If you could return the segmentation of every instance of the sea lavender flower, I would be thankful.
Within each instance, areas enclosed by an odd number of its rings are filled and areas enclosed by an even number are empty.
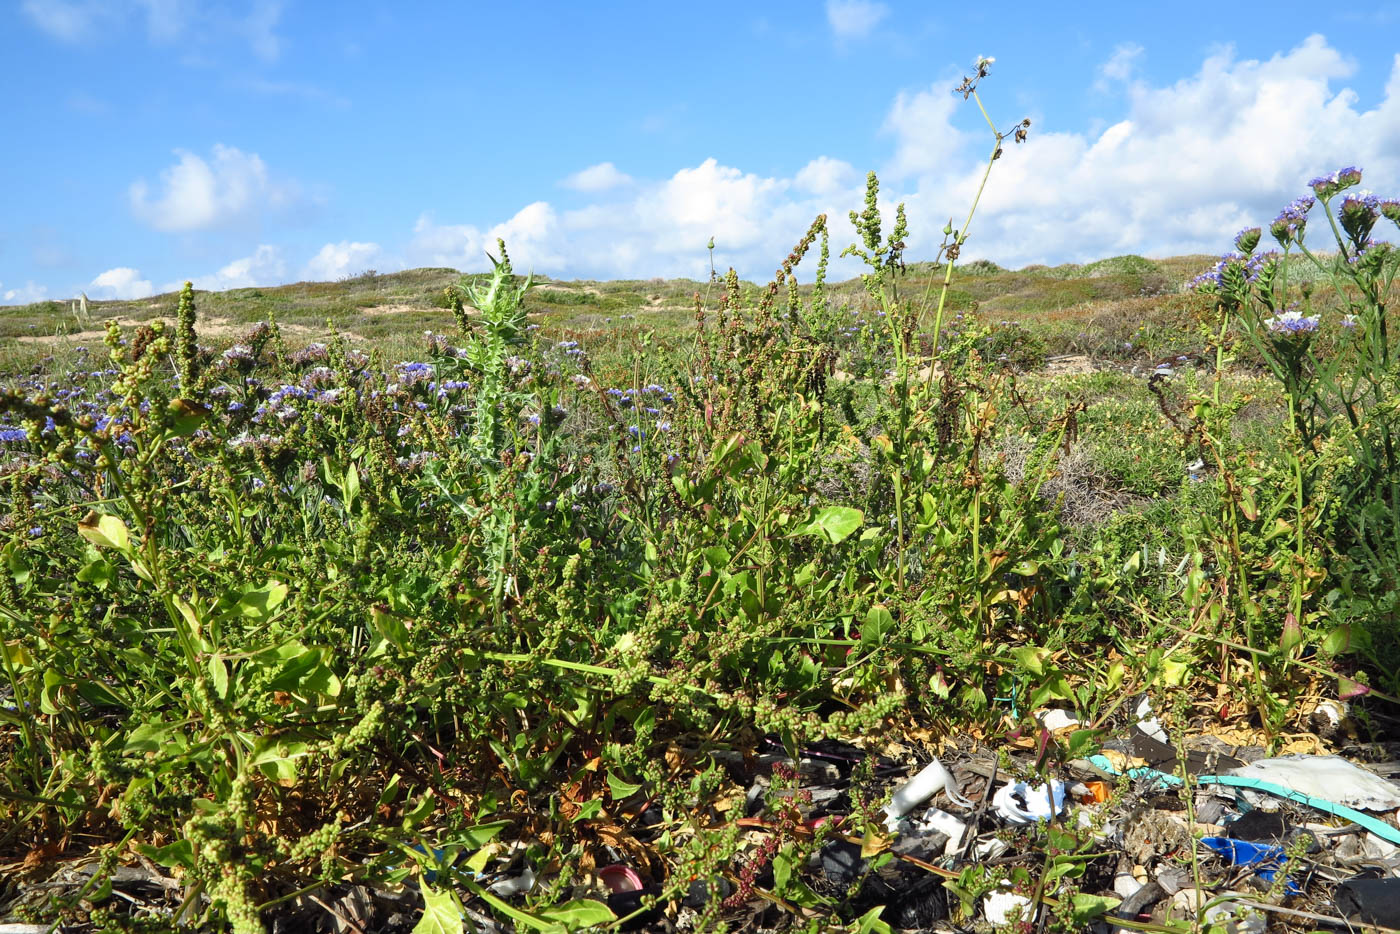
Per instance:
[[[1362,178],[1362,173],[1360,169],[1353,166],[1349,166],[1325,175],[1310,180],[1309,184],[1318,198],[1326,200],[1341,191],[1359,184]]]
[[[1247,255],[1252,253],[1259,243],[1262,231],[1260,227],[1252,227],[1241,230],[1234,239],[1235,246],[1240,252]]]
[[[1359,326],[1357,315],[1353,314],[1345,314],[1342,318],[1340,323],[1342,327],[1351,330]]]
[[[1286,337],[1290,336],[1311,334],[1319,328],[1320,316],[1305,316],[1295,307],[1291,307],[1275,316],[1266,323],[1270,333]]]
[[[1339,223],[1355,245],[1361,245],[1367,240],[1374,225],[1380,216],[1380,200],[1369,192],[1361,191],[1346,195],[1339,209]]]

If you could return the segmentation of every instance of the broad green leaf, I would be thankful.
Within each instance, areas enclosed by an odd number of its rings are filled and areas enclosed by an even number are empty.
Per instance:
[[[463,917],[463,907],[456,893],[449,889],[435,889],[425,881],[421,881],[420,888],[424,904],[423,914],[413,929],[413,934],[464,934]]]
[[[187,839],[181,839],[164,846],[153,846],[146,844],[136,844],[135,849],[156,864],[170,868],[181,868],[191,872],[195,867],[195,863],[192,843]]]
[[[379,606],[371,606],[371,621],[375,630],[382,637],[401,651],[406,650],[409,636],[409,631],[401,619],[386,609]]]
[[[1020,646],[1011,650],[1011,654],[1026,671],[1035,676],[1043,676],[1045,672],[1044,661],[1049,654],[1048,650],[1042,647],[1032,646]]]
[[[99,547],[114,548],[124,553],[129,552],[131,545],[129,533],[124,522],[116,516],[98,514],[94,511],[89,511],[79,522],[78,531],[81,536]]]
[[[827,506],[818,511],[810,523],[801,527],[793,534],[800,535],[815,535],[832,544],[839,543],[859,529],[864,521],[863,511],[854,508],[839,506]]]
[[[880,916],[885,906],[878,906],[871,909],[856,920],[856,934],[891,934],[891,926],[882,920]]]
[[[861,628],[861,649],[866,650],[876,648],[884,642],[887,635],[894,627],[894,620],[888,609],[883,605],[876,604],[868,612],[865,621]]]
[[[539,911],[541,917],[564,925],[570,929],[574,930],[606,924],[616,920],[616,915],[602,902],[591,899],[575,899],[558,906]]]
[[[1081,925],[1094,918],[1104,914],[1121,904],[1121,900],[1112,896],[1079,893],[1072,896],[1071,903],[1075,922]]]
[[[238,603],[238,611],[245,617],[255,620],[264,620],[270,617],[275,610],[285,599],[288,593],[287,585],[271,579],[263,586],[244,593]]]
[[[207,665],[216,697],[221,700],[228,700],[229,676],[227,666],[223,659],[216,656],[210,656]]]
[[[1351,631],[1349,626],[1343,625],[1335,629],[1326,636],[1322,642],[1321,648],[1325,654],[1332,655],[1342,654],[1348,651],[1351,645]]]
[[[351,464],[346,473],[343,489],[347,508],[352,507],[358,495],[360,488],[360,479],[356,465]]]

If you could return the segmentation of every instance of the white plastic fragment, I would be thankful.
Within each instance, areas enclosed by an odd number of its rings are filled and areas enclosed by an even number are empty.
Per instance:
[[[488,889],[491,893],[503,898],[507,898],[530,892],[534,887],[536,880],[535,872],[526,866],[519,876],[503,879],[489,886]]]
[[[934,831],[940,832],[948,838],[945,846],[944,855],[952,855],[960,849],[966,828],[966,824],[960,819],[949,813],[937,808],[929,808],[923,815],[917,825],[920,830],[925,832]]]
[[[1262,913],[1256,910],[1247,909],[1230,901],[1229,896],[1241,896],[1236,892],[1225,892],[1218,895],[1204,894],[1193,888],[1179,890],[1172,898],[1172,916],[1191,918],[1205,905],[1204,920],[1216,930],[1229,934],[1265,934],[1267,923]]]
[[[945,767],[935,759],[898,789],[885,809],[887,830],[894,831],[900,819],[904,817],[914,808],[941,790],[956,804],[963,807],[971,807],[972,803],[959,794],[955,780]]]
[[[1361,810],[1388,811],[1400,808],[1400,786],[1362,768],[1339,756],[1320,756],[1301,754],[1291,754],[1261,760],[1230,770],[1226,774],[1259,780],[1326,801]],[[1244,797],[1253,803],[1251,791],[1243,790]]]
[[[1009,823],[1015,825],[1026,825],[1049,819],[1063,810],[1065,799],[1065,784],[1053,779],[1049,785],[1032,786],[1024,782],[1007,784],[997,791],[992,800],[992,804],[999,816]]]
[[[1063,709],[1055,708],[1038,715],[1038,719],[1042,727],[1053,733],[1063,729],[1079,725],[1081,721],[1073,714]]]
[[[983,906],[985,917],[990,924],[997,926],[1009,923],[1014,916],[1022,920],[1030,920],[1031,913],[1030,909],[1031,903],[1029,898],[1009,892],[997,891],[984,896]]]

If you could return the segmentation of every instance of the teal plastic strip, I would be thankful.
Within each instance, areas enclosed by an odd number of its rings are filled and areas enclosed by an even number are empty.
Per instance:
[[[1400,845],[1400,829],[1376,818],[1349,807],[1309,795],[1275,784],[1244,776],[1222,775],[1195,776],[1196,783],[1248,788],[1300,803],[1313,808],[1351,821],[1391,843]],[[1130,778],[1154,778],[1164,785],[1172,787],[1181,785],[1182,779],[1178,776],[1148,768],[1129,769],[1127,773]],[[1101,754],[1090,757],[1088,761],[1097,768],[1109,774],[1119,774],[1109,759]]]

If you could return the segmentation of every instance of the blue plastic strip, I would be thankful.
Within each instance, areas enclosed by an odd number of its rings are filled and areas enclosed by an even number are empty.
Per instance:
[[[1351,821],[1391,843],[1400,845],[1400,828],[1349,807],[1309,795],[1275,784],[1244,776],[1220,775],[1205,775],[1195,777],[1196,783],[1248,788],[1300,803],[1313,808]],[[1148,768],[1128,769],[1128,776],[1134,778],[1154,778],[1166,786],[1179,786],[1183,780],[1177,776]],[[1108,758],[1100,754],[1090,757],[1088,761],[1097,768],[1109,774],[1120,774]]]

